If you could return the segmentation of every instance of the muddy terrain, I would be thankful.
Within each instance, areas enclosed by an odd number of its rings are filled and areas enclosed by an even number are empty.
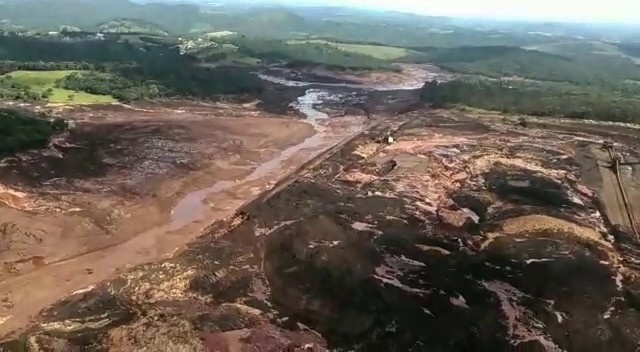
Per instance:
[[[306,86],[275,83],[265,78],[263,93],[257,99],[245,96],[218,97],[209,102],[176,100],[101,106],[22,106],[69,118],[73,126],[69,132],[55,137],[46,149],[27,152],[2,161],[0,169],[0,258],[3,264],[0,274],[0,336],[26,325],[37,312],[69,294],[149,261],[169,257],[185,244],[202,234],[207,225],[234,215],[237,209],[284,179],[297,173],[326,153],[377,121],[393,115],[418,101],[421,82],[415,73],[427,74],[425,68],[417,67],[393,74],[393,88],[370,77],[373,73],[360,75],[362,82],[351,86],[335,86],[313,81]]]
[[[239,180],[248,174],[255,165],[273,158],[289,146],[299,143],[316,133],[311,125],[291,120],[267,119],[250,106],[216,106],[203,113],[193,109],[179,111],[157,107],[138,109],[119,107],[85,108],[67,112],[75,126],[68,134],[56,137],[48,150],[33,152],[5,160],[0,170],[0,202],[2,206],[0,221],[3,232],[0,257],[4,264],[0,278],[22,273],[32,266],[55,262],[119,242],[164,222],[177,199],[216,180]]]
[[[0,258],[3,264],[0,276],[2,332],[27,322],[32,313],[78,289],[107,278],[129,266],[170,255],[181,245],[198,236],[212,220],[224,218],[322,151],[359,130],[367,121],[363,116],[321,121],[305,122],[290,116],[270,115],[257,109],[256,104],[218,103],[213,104],[182,102],[178,104],[155,104],[73,108],[58,108],[57,113],[69,117],[74,125],[68,134],[57,136],[48,149],[30,152],[4,161],[0,171]],[[23,295],[35,289],[35,294]]]
[[[331,116],[358,115],[393,115],[406,112],[418,108],[420,97],[420,90],[425,82],[434,80],[447,81],[455,78],[454,74],[430,65],[420,65],[398,64],[399,72],[337,72],[324,68],[318,67],[303,69],[289,69],[278,67],[273,67],[258,74],[263,80],[265,87],[260,97],[260,107],[274,113],[292,112],[288,102],[312,90],[322,93],[321,108]]]
[[[31,324],[2,345],[5,350],[69,351],[81,347],[93,351],[322,351],[327,350],[400,351],[636,351],[640,340],[640,291],[638,243],[633,234],[633,225],[615,215],[626,211],[618,201],[607,166],[605,141],[611,140],[623,160],[639,160],[636,130],[552,123],[540,125],[482,113],[420,110],[376,121],[365,131],[308,165],[303,173],[286,178],[226,219],[212,224],[204,233],[172,258],[124,270],[114,278],[77,291],[34,316]],[[637,189],[638,166],[624,166],[621,174],[632,211],[640,206]],[[20,305],[8,297],[3,300],[4,308]]]

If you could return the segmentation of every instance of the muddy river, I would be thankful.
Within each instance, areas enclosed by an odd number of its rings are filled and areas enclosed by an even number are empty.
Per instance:
[[[248,176],[237,179],[220,180],[207,187],[190,192],[180,199],[171,210],[169,223],[143,232],[127,240],[73,257],[48,264],[30,272],[0,282],[0,290],[11,304],[0,308],[0,336],[26,325],[32,316],[43,308],[76,291],[85,289],[91,285],[107,279],[128,268],[172,255],[185,244],[198,237],[204,229],[214,221],[230,216],[240,207],[294,172],[302,165],[364,129],[368,123],[363,116],[329,119],[327,114],[317,109],[323,102],[340,100],[340,96],[332,93],[327,89],[309,89],[290,105],[306,117],[306,122],[313,126],[316,133],[302,141],[283,150],[274,158],[259,164]],[[418,86],[414,81],[407,87],[414,88]]]
[[[242,180],[233,181],[225,180],[219,181],[209,187],[190,192],[180,200],[171,212],[171,223],[168,227],[172,230],[177,230],[196,221],[203,220],[207,206],[206,199],[226,191],[240,183],[255,181],[281,171],[283,163],[301,151],[309,149],[319,149],[316,155],[321,153],[326,149],[320,146],[327,141],[327,129],[321,122],[329,117],[326,113],[319,111],[315,107],[330,101],[334,102],[342,100],[342,95],[331,93],[328,89],[337,87],[383,91],[419,89],[430,76],[428,71],[418,71],[418,73],[407,78],[406,82],[391,84],[369,84],[321,83],[294,81],[280,78],[262,73],[257,74],[263,80],[287,86],[318,86],[324,89],[307,89],[304,95],[300,96],[297,101],[291,104],[296,110],[306,116],[306,121],[314,127],[316,133],[299,144],[290,147],[283,151],[276,157],[258,166],[252,173]],[[349,129],[350,134],[359,132],[363,126],[354,126]]]
[[[328,118],[327,114],[315,109],[314,106],[319,104],[332,95],[328,92],[309,88],[292,106],[305,115],[307,120],[314,128],[316,132],[313,136],[307,138],[302,142],[285,149],[276,157],[259,165],[252,173],[242,180],[234,181],[222,180],[209,187],[190,192],[180,200],[171,212],[171,223],[168,227],[172,230],[177,230],[189,224],[203,219],[207,205],[205,202],[207,198],[228,190],[240,183],[256,181],[277,173],[282,170],[283,164],[302,150],[311,149],[318,149],[325,141],[327,136],[326,129],[318,121]],[[321,149],[317,154],[322,153],[325,149]]]

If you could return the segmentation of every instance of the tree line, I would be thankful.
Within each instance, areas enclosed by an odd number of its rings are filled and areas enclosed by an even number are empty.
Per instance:
[[[640,123],[640,99],[633,96],[626,96],[609,92],[604,92],[581,90],[570,91],[552,85],[538,86],[530,86],[509,82],[482,80],[470,81],[458,80],[447,82],[430,81],[425,84],[422,90],[421,97],[422,101],[436,108],[444,108],[453,105],[463,105],[508,113],[522,114],[540,116],[560,116],[571,118]]]
[[[286,62],[294,66],[316,65],[319,64],[334,68],[359,69],[383,69],[388,70],[393,68],[389,62],[367,55],[345,51],[328,44],[314,42],[290,44],[287,40],[269,40],[242,38],[236,38],[229,41],[234,45],[238,47],[238,51],[247,56],[259,58],[267,62],[277,63]]]
[[[9,156],[21,151],[36,148],[42,148],[47,146],[51,137],[66,130],[68,126],[67,122],[61,118],[53,119],[48,118],[45,116],[23,111],[8,109],[0,109],[0,157],[4,157]]]
[[[109,95],[122,102],[128,102],[145,99],[153,99],[161,96],[166,92],[166,88],[148,81],[135,82],[119,75],[106,72],[87,71],[74,72],[57,82],[57,86],[65,89],[77,91],[82,91],[93,94],[104,95]]]
[[[518,47],[502,46],[464,46],[453,48],[415,48],[414,53],[403,60],[413,62],[422,62],[435,64],[444,69],[455,72],[496,78],[507,77],[517,77],[543,81],[560,82],[568,82],[581,85],[607,85],[615,84],[626,79],[640,80],[640,68],[629,59],[616,56],[590,53],[579,55],[574,55],[570,53],[566,55],[558,55],[535,50],[526,50]]]
[[[31,91],[31,87],[14,81],[9,77],[3,76],[0,79],[0,100],[8,100],[28,102],[34,102],[43,100],[43,94],[37,92]]]
[[[90,70],[95,69],[95,65],[85,62],[70,62],[58,61],[54,62],[36,61],[14,61],[6,60],[4,61],[0,61],[0,75],[4,75],[4,74],[19,70],[36,71],[65,70]]]
[[[77,70],[83,73],[75,73],[58,83],[60,87],[97,94],[109,94],[122,101],[127,101],[168,96],[184,96],[203,97],[228,94],[260,94],[262,90],[262,82],[248,70],[240,68],[213,68],[200,66],[200,60],[190,55],[182,55],[176,46],[159,44],[136,44],[116,41],[112,39],[74,41],[46,40],[39,38],[14,36],[0,37],[0,65],[0,73],[6,73],[17,70]],[[11,91],[4,94],[6,99],[20,95],[18,92],[29,91],[24,87],[13,87]],[[30,93],[28,100],[34,100],[36,93]]]

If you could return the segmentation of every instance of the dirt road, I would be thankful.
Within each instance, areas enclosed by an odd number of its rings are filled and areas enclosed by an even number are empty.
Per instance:
[[[598,162],[598,167],[602,181],[601,198],[607,210],[607,215],[612,224],[625,226],[627,228],[631,228],[632,224],[631,224],[627,215],[623,196],[620,189],[614,169],[608,166],[613,162],[607,152],[599,147],[593,146],[592,148],[592,152]]]
[[[617,226],[622,230],[630,233],[635,233],[635,229],[638,224],[635,223],[638,216],[637,210],[640,206],[640,196],[635,179],[635,170],[633,166],[629,165],[624,165],[616,167],[609,151],[594,145],[590,150],[592,154],[597,161],[602,183],[602,188],[598,191],[607,213],[607,217],[613,226]],[[619,162],[624,163],[624,158]],[[618,153],[614,149],[612,153]]]

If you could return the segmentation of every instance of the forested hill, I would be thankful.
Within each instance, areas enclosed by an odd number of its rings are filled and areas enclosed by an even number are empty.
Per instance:
[[[193,5],[156,3],[143,5],[124,0],[22,0],[18,1],[8,1],[0,5],[0,19],[13,24],[29,29],[48,29],[55,30],[64,25],[75,26],[84,29],[95,30],[98,25],[119,18],[132,18],[159,24],[171,32],[176,33],[186,33],[191,29],[194,22],[198,22],[202,15],[198,7]]]
[[[130,18],[123,18],[114,20],[98,25],[98,32],[105,34],[140,34],[154,36],[167,36],[170,34],[156,23]]]
[[[95,31],[100,24],[121,18],[134,18],[138,20],[155,23],[173,35],[226,31],[231,31],[253,37],[276,39],[313,36],[351,41],[372,41],[388,45],[453,47],[461,45],[539,45],[553,41],[548,37],[531,35],[517,31],[510,33],[489,28],[476,29],[475,25],[450,19],[395,13],[377,13],[359,10],[334,8],[320,10],[270,6],[254,7],[226,5],[220,6],[186,3],[136,3],[125,0],[6,0],[0,7],[0,28],[21,28],[27,30],[59,30],[61,26],[69,26],[88,31]]]
[[[252,35],[263,36],[287,35],[291,32],[304,30],[307,26],[305,20],[289,11],[277,8],[248,9],[241,11],[217,11],[207,10],[191,4],[165,3],[156,3],[140,4],[125,0],[23,0],[19,1],[10,1],[0,5],[0,21],[27,29],[56,30],[65,24],[87,30],[97,30],[114,19],[134,19],[138,22],[154,23],[174,35],[186,34],[195,31],[233,30]]]
[[[635,121],[635,113],[640,107],[640,43],[634,40],[620,41],[606,38],[631,38],[640,28],[623,26],[610,31],[598,32],[581,25],[501,23],[333,8],[307,8],[264,6],[245,7],[231,4],[157,3],[123,0],[0,0],[0,75],[6,74],[0,83],[0,97],[16,100],[35,101],[55,98],[63,103],[72,92],[81,92],[105,99],[127,101],[179,95],[204,98],[219,94],[260,94],[263,86],[253,73],[266,64],[295,68],[321,67],[336,70],[398,70],[397,62],[434,65],[457,74],[458,81],[432,86],[424,99],[437,105],[460,104],[510,112]],[[30,76],[9,77],[13,71],[53,71],[47,84],[34,88],[20,79]],[[539,32],[548,26],[549,32]]]
[[[507,77],[518,77],[544,81],[567,82],[578,84],[610,84],[625,80],[640,80],[640,67],[631,60],[618,55],[591,52],[578,54],[568,50],[561,54],[549,53],[537,50],[527,50],[519,47],[499,46],[463,46],[454,48],[414,48],[414,53],[403,60],[410,62],[421,62],[435,64],[450,71],[496,78]]]

